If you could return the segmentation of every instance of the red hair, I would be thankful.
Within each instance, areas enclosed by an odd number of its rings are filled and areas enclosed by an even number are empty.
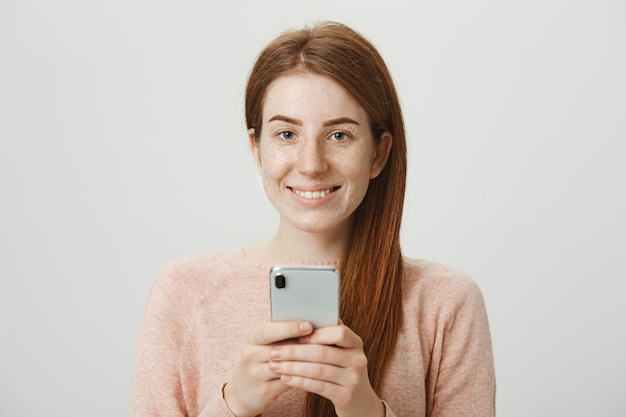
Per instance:
[[[254,128],[257,141],[261,135],[263,102],[267,86],[278,77],[297,71],[309,72],[330,77],[344,87],[359,103],[367,113],[374,139],[378,141],[384,132],[391,133],[393,140],[388,161],[380,175],[371,181],[365,198],[355,212],[350,240],[341,264],[341,317],[344,323],[362,338],[368,362],[368,373],[373,389],[378,392],[389,360],[396,344],[402,317],[402,257],[400,245],[400,230],[404,201],[407,163],[405,129],[398,97],[390,74],[383,59],[372,44],[356,31],[340,23],[324,22],[310,28],[285,32],[269,44],[260,54],[251,72],[246,90],[245,108],[247,128]],[[314,394],[307,394],[306,416],[336,416],[331,401]]]

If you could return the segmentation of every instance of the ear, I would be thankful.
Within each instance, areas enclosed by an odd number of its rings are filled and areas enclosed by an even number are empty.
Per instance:
[[[376,144],[375,142],[375,152],[370,174],[370,180],[378,177],[386,165],[389,157],[392,146],[393,138],[390,132],[386,131],[382,133],[380,138]]]
[[[259,148],[260,144],[257,140],[254,127],[253,128],[248,129],[248,144],[252,155],[255,162],[255,165],[259,174],[261,173],[260,152]]]

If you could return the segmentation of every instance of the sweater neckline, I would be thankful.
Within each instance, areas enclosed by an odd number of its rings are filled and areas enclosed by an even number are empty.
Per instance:
[[[313,266],[317,265],[324,266],[339,266],[339,260],[288,260],[260,258],[252,258],[247,255],[243,247],[239,247],[231,251],[231,253],[235,259],[254,267],[265,268],[270,268],[277,265],[298,265]]]

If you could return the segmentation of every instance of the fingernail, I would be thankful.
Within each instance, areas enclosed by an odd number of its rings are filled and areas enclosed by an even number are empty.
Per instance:
[[[281,378],[282,382],[286,382],[287,383],[291,381],[292,380],[292,376],[288,375],[281,375]]]
[[[278,362],[271,361],[269,364],[269,368],[274,371],[276,371],[280,369],[280,363]]]
[[[307,322],[302,322],[300,323],[299,324],[299,329],[303,332],[309,332],[312,330],[312,326],[311,323]]]

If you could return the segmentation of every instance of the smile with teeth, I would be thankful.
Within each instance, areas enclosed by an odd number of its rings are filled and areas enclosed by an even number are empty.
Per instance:
[[[329,189],[314,191],[305,191],[292,188],[291,189],[294,193],[306,199],[317,199],[322,198],[329,194],[337,189],[338,189],[338,187],[334,187]]]

